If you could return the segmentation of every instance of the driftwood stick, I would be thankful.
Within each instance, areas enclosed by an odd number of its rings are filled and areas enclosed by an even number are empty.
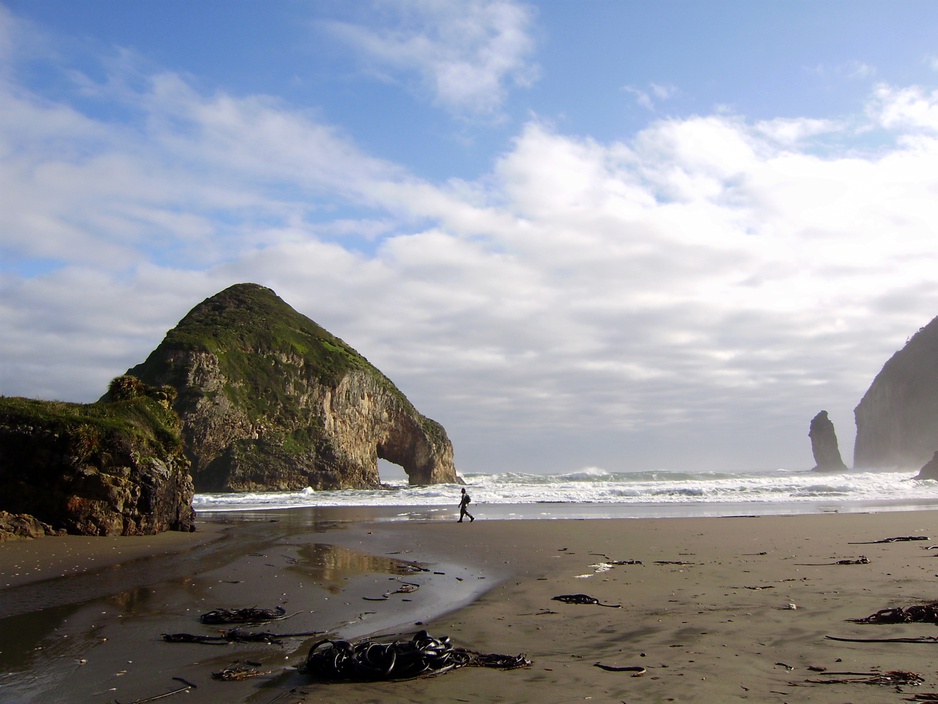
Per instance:
[[[898,536],[900,537],[887,538],[875,541],[857,542],[851,542],[847,544],[860,545],[878,544],[898,542],[930,540],[927,536]]]
[[[881,643],[917,643],[938,644],[938,637],[932,636],[908,637],[886,638],[861,638],[839,637],[828,635],[824,637],[835,641],[848,642]]]
[[[606,671],[617,672],[632,672],[634,676],[640,676],[646,673],[646,668],[642,666],[615,666],[607,665],[599,662],[595,662],[594,666]]]
[[[152,702],[180,693],[189,691],[191,689],[197,689],[196,685],[180,677],[172,677],[173,680],[183,683],[184,685],[168,692],[147,698],[134,700],[131,704],[145,704]],[[116,699],[114,704],[120,704]]]
[[[863,565],[870,564],[870,560],[864,556],[860,556],[858,559],[842,559],[834,562],[822,563],[795,563],[796,566],[824,566],[847,565]]]

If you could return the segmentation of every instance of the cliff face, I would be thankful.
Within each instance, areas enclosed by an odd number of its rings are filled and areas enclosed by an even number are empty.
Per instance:
[[[812,450],[816,464],[812,471],[843,471],[847,469],[841,457],[834,427],[828,416],[827,411],[821,411],[812,419],[808,433],[812,443]]]
[[[174,407],[182,420],[184,444],[197,491],[228,491],[369,488],[379,487],[378,458],[402,465],[413,485],[457,482],[452,446],[442,426],[420,414],[395,385],[352,348],[288,305],[269,289],[253,284],[241,284],[230,287],[193,308],[144,362],[127,372],[149,384],[174,386],[178,393]]]
[[[938,451],[936,451],[932,458],[920,469],[919,474],[914,477],[916,479],[927,479],[938,480]]]
[[[143,535],[169,530],[194,530],[193,487],[180,440],[178,419],[169,407],[169,395],[159,390],[148,390],[133,382],[117,395],[119,400],[89,404],[73,404],[16,398],[0,398],[0,511],[6,511],[0,533],[22,534],[31,517],[57,531],[87,535]]]
[[[905,346],[888,360],[855,410],[857,433],[853,465],[859,469],[880,468],[918,469],[930,459],[938,448],[938,317],[912,337]]]

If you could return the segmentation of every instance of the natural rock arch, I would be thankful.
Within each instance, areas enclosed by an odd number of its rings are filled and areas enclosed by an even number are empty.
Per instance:
[[[179,392],[174,406],[182,420],[185,445],[197,491],[226,491],[367,488],[379,488],[378,458],[403,466],[411,484],[457,483],[452,446],[442,425],[420,414],[398,388],[354,349],[287,305],[269,289],[253,284],[238,284],[210,298],[192,309],[143,363],[127,372],[149,383],[171,385]]]

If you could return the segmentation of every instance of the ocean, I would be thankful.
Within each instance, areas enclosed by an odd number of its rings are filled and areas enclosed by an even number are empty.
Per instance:
[[[786,470],[747,472],[689,472],[654,471],[619,473],[593,468],[562,474],[506,473],[471,473],[461,476],[472,499],[470,511],[479,518],[531,519],[652,518],[926,510],[938,508],[938,481],[912,479],[917,472],[869,472],[851,471],[833,474]],[[385,480],[387,489],[358,490],[196,494],[193,505],[198,513],[261,511],[280,509],[339,508],[372,509],[366,513],[379,520],[439,519],[448,520],[456,515],[461,487],[453,484],[410,488],[404,478]]]

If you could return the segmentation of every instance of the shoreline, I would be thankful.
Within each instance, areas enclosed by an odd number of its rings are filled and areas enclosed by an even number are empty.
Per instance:
[[[330,509],[315,520],[289,513],[256,520],[231,519],[200,521],[197,533],[167,533],[139,538],[54,537],[0,544],[0,700],[21,703],[53,701],[137,701],[171,689],[176,676],[198,685],[198,701],[208,704],[250,700],[260,689],[306,683],[294,670],[304,660],[311,644],[322,638],[356,639],[379,632],[414,631],[420,621],[472,602],[490,583],[476,566],[439,555],[430,563],[404,546],[362,547],[342,538],[367,526]],[[287,611],[283,620],[257,624],[209,627],[199,622],[199,615],[218,608],[279,608]],[[278,634],[303,634],[276,639],[282,643],[165,643],[161,634],[183,633],[212,638],[229,628]],[[215,682],[210,674],[247,663],[265,676],[244,682]]]
[[[751,701],[882,702],[889,689],[867,684],[818,684],[809,680],[832,678],[808,667],[860,672],[913,671],[926,678],[920,691],[938,691],[938,680],[926,646],[831,642],[826,636],[923,636],[935,630],[931,624],[868,625],[849,622],[880,610],[938,599],[932,587],[938,568],[930,541],[876,542],[899,536],[924,538],[937,532],[938,511],[713,518],[567,520],[387,521],[341,521],[342,511],[326,511],[313,521],[308,516],[224,517],[200,524],[200,532],[134,542],[117,562],[107,539],[90,539],[97,566],[83,573],[36,582],[37,569],[6,588],[14,552],[29,552],[38,566],[61,538],[42,538],[25,551],[19,542],[0,545],[0,606],[33,598],[33,604],[0,618],[0,696],[17,704],[52,700],[128,702],[169,691],[178,676],[198,685],[198,702],[296,703],[423,700],[497,702],[510,686],[513,701]],[[436,637],[449,636],[455,645],[486,653],[527,654],[533,667],[507,672],[470,668],[411,682],[317,684],[294,671],[318,636],[285,639],[282,646],[252,643],[222,646],[163,643],[161,632],[207,633],[196,616],[214,608],[281,606],[289,611],[289,619],[250,628],[278,633],[322,631],[326,618],[341,625],[330,632],[346,639],[427,629]],[[213,671],[252,661],[266,675],[242,682],[214,682]],[[619,609],[561,603],[552,597],[583,592]],[[599,670],[593,663],[643,667],[645,676]],[[43,565],[50,575],[62,567],[55,558]],[[396,591],[403,583],[420,584],[414,591]],[[52,600],[47,594],[70,593],[70,599]],[[867,564],[837,564],[863,556]]]
[[[472,507],[484,520],[574,520],[712,518],[746,516],[794,516],[839,513],[894,513],[938,510],[938,499],[926,498],[912,501],[908,499],[845,500],[833,501],[820,499],[795,502],[729,501],[713,502],[652,502],[630,503],[565,501],[501,502],[473,501]],[[457,519],[458,511],[450,502],[443,504],[341,504],[321,506],[299,505],[251,506],[240,508],[201,508],[196,513],[207,521],[228,516],[261,516],[285,512],[306,512],[319,513],[332,511],[339,515],[354,516],[353,521],[373,522],[396,521],[448,521]]]

